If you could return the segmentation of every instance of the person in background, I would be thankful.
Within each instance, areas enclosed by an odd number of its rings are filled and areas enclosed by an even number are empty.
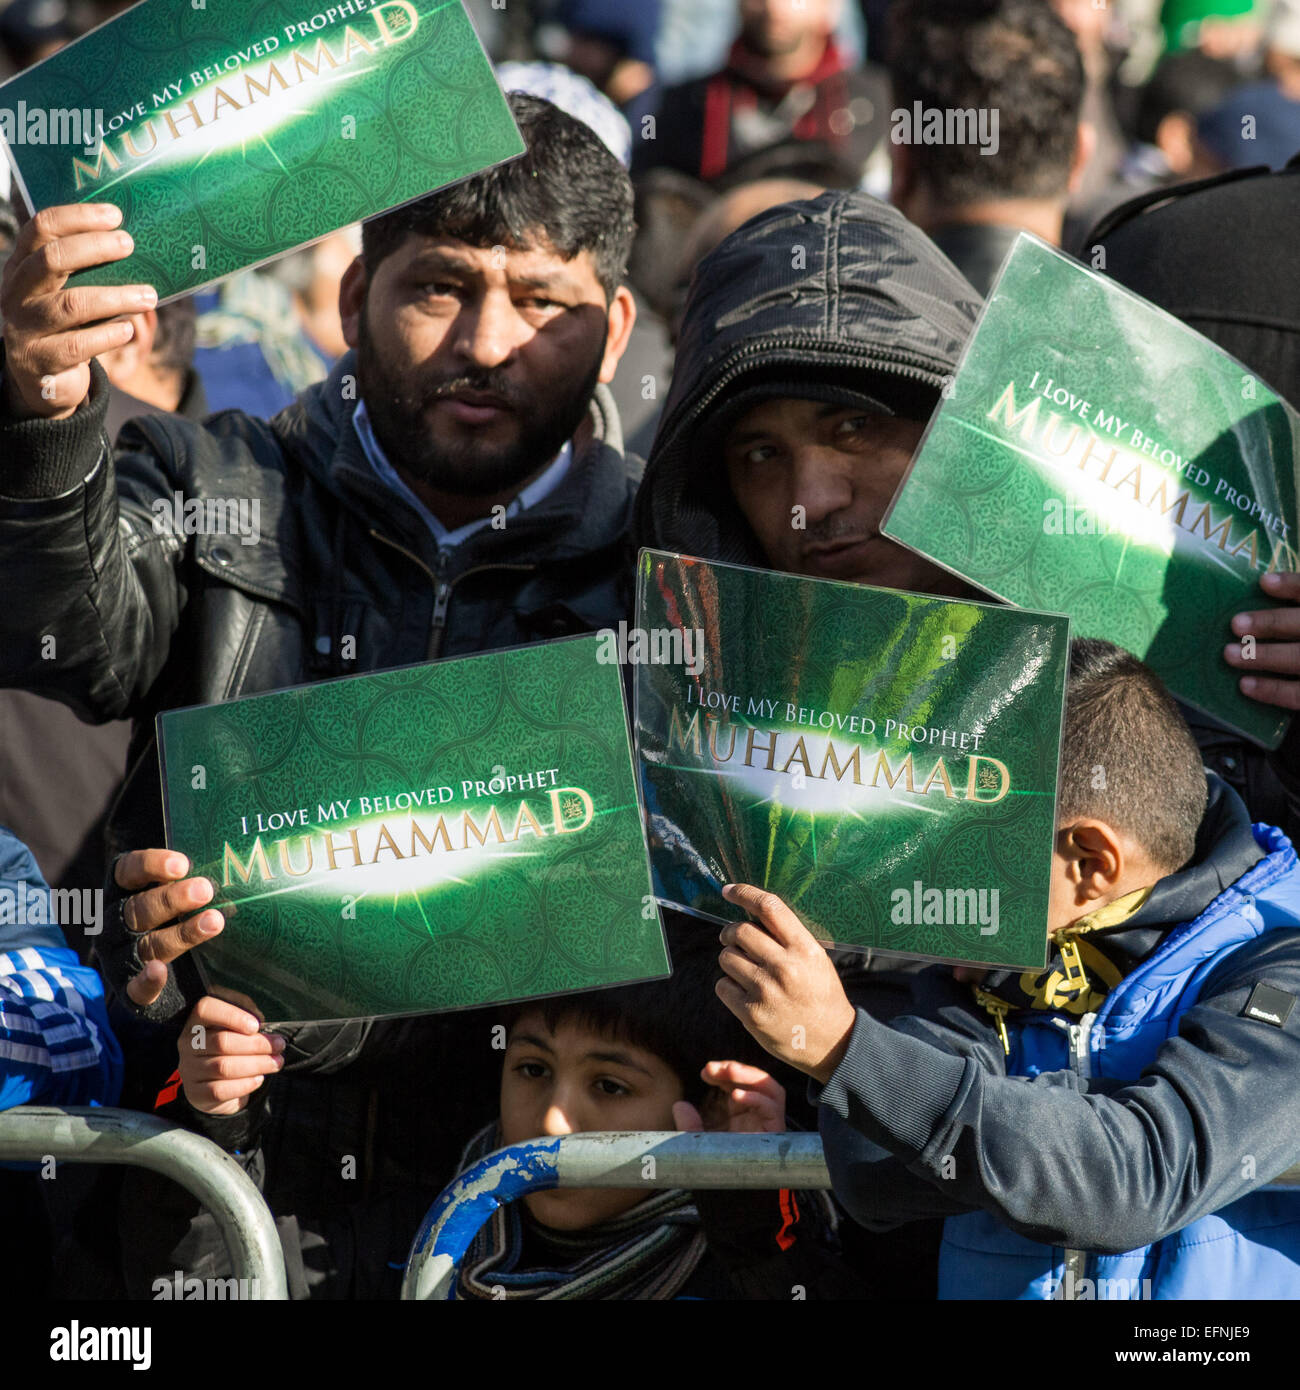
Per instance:
[[[70,0],[10,0],[0,11],[0,54],[9,72],[20,72],[52,55],[85,30],[84,6]]]
[[[150,414],[175,414],[198,422],[210,412],[201,378],[194,366],[197,310],[192,297],[186,297],[129,316],[135,330],[130,341],[99,356],[112,388],[105,426],[110,438],[115,438],[122,425],[132,417]]]
[[[268,418],[291,403],[299,392],[323,380],[346,348],[337,307],[341,278],[359,251],[359,230],[347,227],[269,265],[238,274],[193,296],[198,310],[194,366],[203,383],[210,410],[236,409]]]
[[[871,65],[854,67],[833,36],[843,0],[739,0],[741,31],[722,70],[664,91],[651,137],[634,141],[633,173],[638,177],[652,169],[668,168],[704,182],[725,187],[780,172],[796,177],[810,168],[834,167],[835,174],[824,181],[854,187],[862,180],[873,152],[881,146],[887,126],[888,89],[883,70]]]
[[[552,14],[552,22],[543,33],[552,37],[544,52],[589,81],[634,122],[655,108],[655,48],[660,22],[660,0],[640,0],[633,6],[622,0],[559,0]]]
[[[1081,119],[1085,71],[1072,33],[1043,0],[995,0],[964,11],[949,0],[902,0],[891,9],[891,68],[896,108],[913,119],[914,110],[968,110],[997,114],[996,128],[989,120],[983,143],[928,143],[918,129],[894,147],[892,203],[927,233],[982,295],[987,293],[1007,252],[1022,229],[1054,245],[1061,241],[1066,205],[1090,155],[1094,133]]]
[[[1116,75],[1120,65],[1114,42],[1118,21],[1114,5],[1095,5],[1092,0],[1051,0],[1053,8],[1074,34],[1084,66],[1085,85],[1080,118],[1094,132],[1085,162],[1071,192],[1064,243],[1068,245],[1078,222],[1086,218],[1096,200],[1115,181],[1129,145],[1117,109]]]
[[[1160,23],[1164,32],[1166,51],[1172,53],[1196,49],[1208,56],[1229,59],[1247,55],[1258,46],[1273,0],[1164,0],[1160,15]]]
[[[1196,123],[1197,146],[1202,162],[1215,172],[1264,165],[1280,170],[1300,149],[1300,4],[1293,0],[1281,0],[1268,19],[1264,47],[1264,70],[1259,80],[1238,86],[1213,107],[1200,113]]]
[[[1220,172],[1217,162],[1204,151],[1197,138],[1197,118],[1222,102],[1244,82],[1240,70],[1229,61],[1209,57],[1196,49],[1168,55],[1161,61],[1142,90],[1137,111],[1135,134],[1137,142],[1126,161],[1109,206],[1115,206],[1148,186],[1200,179]],[[1109,208],[1100,206],[1096,211],[1098,219]]]

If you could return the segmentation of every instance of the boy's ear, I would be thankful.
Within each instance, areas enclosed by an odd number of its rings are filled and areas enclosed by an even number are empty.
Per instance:
[[[1118,888],[1126,873],[1128,856],[1123,838],[1107,822],[1084,818],[1058,828],[1057,851],[1066,862],[1067,874],[1076,891],[1076,900],[1079,906],[1116,896]]]

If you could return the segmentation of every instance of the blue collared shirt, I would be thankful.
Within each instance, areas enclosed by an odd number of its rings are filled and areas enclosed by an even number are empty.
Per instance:
[[[387,458],[374,434],[364,400],[360,400],[355,410],[353,423],[367,458],[379,479],[391,490],[404,498],[424,521],[441,549],[454,547],[491,523],[492,517],[482,517],[449,531],[404,481]],[[511,501],[504,512],[507,519],[539,503],[556,489],[567,475],[572,459],[572,443],[567,441],[552,463]]]

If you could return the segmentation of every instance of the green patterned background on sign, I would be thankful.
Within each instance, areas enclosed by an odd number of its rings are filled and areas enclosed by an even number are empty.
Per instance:
[[[638,627],[647,633],[698,629],[704,633],[704,670],[696,677],[684,665],[640,664],[636,676],[636,731],[656,890],[662,901],[700,915],[737,920],[719,890],[728,881],[751,882],[781,895],[820,938],[846,946],[1027,968],[1044,966],[1061,722],[1069,643],[1069,619],[980,603],[962,603],[852,584],[815,580],[643,551],[638,576]],[[947,893],[998,892],[997,931],[983,932],[966,896],[949,921],[907,922],[895,894],[919,884]],[[701,716],[698,756],[688,719],[715,695],[740,702],[720,715],[709,744],[707,711]],[[975,751],[1006,764],[1010,790],[990,764],[970,764]],[[941,756],[954,796],[948,797],[934,767]],[[762,751],[773,732],[778,738],[771,772]],[[854,748],[860,748],[860,778],[850,766]],[[973,775],[979,803],[965,799]],[[679,733],[672,736],[672,709],[680,711]],[[906,791],[909,752],[914,791]],[[790,760],[802,735],[804,756]]]
[[[319,28],[297,31],[327,7],[284,0],[213,0],[202,8],[169,0],[148,0],[0,88],[0,109],[103,111],[104,147],[15,143],[11,149],[35,207],[83,201],[117,203],[137,249],[125,260],[73,276],[73,283],[152,283],[164,298],[195,288],[511,158],[525,148],[494,73],[460,0],[360,0],[355,11]]]
[[[591,637],[333,681],[159,716],[169,841],[220,886],[214,902],[229,914],[225,931],[197,953],[211,985],[245,994],[273,1021],[379,1016],[443,1010],[614,985],[669,973],[658,914],[644,915],[651,888],[618,666],[598,662],[598,639]],[[558,768],[544,789],[511,789],[507,779]],[[259,813],[266,831],[259,836],[272,877],[256,864]],[[426,797],[414,807],[381,800],[413,792]],[[331,834],[338,868],[330,868],[324,835]],[[227,841],[240,859],[235,868],[224,866]],[[194,767],[205,768],[205,787],[194,789]],[[522,798],[540,834],[518,808]],[[332,802],[351,802],[330,816]]]
[[[958,370],[950,398],[942,401],[883,528],[886,533],[1011,603],[1070,614],[1076,635],[1106,638],[1147,661],[1178,697],[1271,749],[1282,741],[1290,716],[1239,693],[1240,672],[1222,659],[1234,613],[1277,606],[1258,586],[1265,569],[1295,569],[1299,416],[1242,365],[1169,315],[1031,238],[1021,237],[1013,250]]]

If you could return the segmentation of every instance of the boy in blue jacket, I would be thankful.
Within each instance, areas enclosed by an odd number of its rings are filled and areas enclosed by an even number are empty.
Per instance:
[[[1075,641],[1068,688],[1049,923],[1051,959],[1044,973],[935,968],[921,977],[917,1014],[883,1025],[852,1005],[825,951],[780,899],[746,885],[725,890],[754,920],[723,928],[719,995],[767,1050],[808,1074],[836,1194],[859,1223],[877,1231],[925,1217],[946,1216],[939,1295],[948,1298],[1300,1298],[1300,1195],[1262,1190],[1300,1157],[1300,864],[1281,831],[1251,822],[1239,797],[1203,766],[1187,727],[1161,683],[1141,662],[1107,642]]]

